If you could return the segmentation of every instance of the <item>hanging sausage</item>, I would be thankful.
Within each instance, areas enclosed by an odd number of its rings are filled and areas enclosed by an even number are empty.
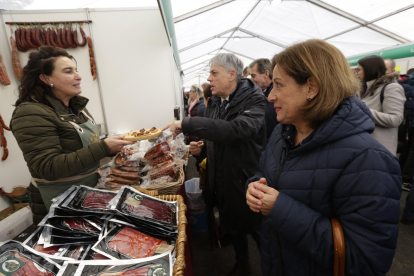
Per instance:
[[[12,36],[10,36],[10,42],[12,50],[12,61],[14,73],[16,77],[19,81],[21,80],[22,70],[22,68],[18,54],[16,42]]]

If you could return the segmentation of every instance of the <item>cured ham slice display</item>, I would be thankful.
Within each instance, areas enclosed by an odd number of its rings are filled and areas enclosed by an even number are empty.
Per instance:
[[[34,262],[21,255],[18,253],[14,252],[10,252],[10,254],[17,258],[25,263],[25,265],[23,266],[14,273],[13,272],[12,276],[53,276],[53,274],[47,271],[41,271],[35,266]]]
[[[99,276],[147,276],[147,275],[149,268],[150,267],[144,267],[146,268],[142,268],[126,271],[122,272],[104,273]]]
[[[172,211],[170,207],[155,201],[145,199],[137,206],[131,206],[133,205],[128,206],[128,210],[133,213],[138,215],[147,217],[162,221],[164,222],[171,223],[172,219],[171,215]]]
[[[34,249],[35,250],[42,253],[53,255],[57,252],[58,252],[61,247],[62,246],[55,246],[44,248],[44,246],[40,244],[39,244],[35,246]]]
[[[64,226],[69,228],[72,229],[76,229],[88,231],[97,231],[97,229],[89,223],[83,219],[81,218],[66,218],[65,220],[64,218],[63,224]]]
[[[107,209],[106,207],[108,203],[115,195],[98,193],[90,193],[86,198],[82,205],[82,206],[86,208],[103,209]]]
[[[160,244],[167,244],[167,242],[150,236],[142,233],[136,230],[129,227],[124,227],[109,243],[109,247],[126,255],[134,259],[142,258],[154,255]]]

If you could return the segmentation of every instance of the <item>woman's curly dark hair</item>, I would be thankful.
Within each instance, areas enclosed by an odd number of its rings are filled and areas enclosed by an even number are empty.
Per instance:
[[[18,87],[19,91],[19,97],[15,104],[17,106],[24,102],[35,102],[46,103],[45,94],[61,102],[64,107],[67,108],[61,100],[54,95],[51,87],[42,81],[39,77],[42,74],[49,76],[51,76],[54,69],[55,61],[60,57],[66,57],[72,59],[76,62],[73,56],[68,53],[62,48],[50,46],[42,46],[37,50],[30,53],[27,65],[23,68],[23,72],[20,86]],[[73,104],[72,98],[69,105]]]

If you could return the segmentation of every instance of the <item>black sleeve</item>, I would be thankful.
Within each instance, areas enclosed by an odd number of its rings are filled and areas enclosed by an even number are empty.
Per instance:
[[[182,129],[185,135],[193,135],[205,140],[222,143],[223,144],[229,144],[243,142],[247,142],[253,138],[259,131],[264,121],[265,115],[266,101],[264,97],[254,97],[246,106],[243,111],[234,119],[230,121],[200,117],[185,118],[182,122]]]

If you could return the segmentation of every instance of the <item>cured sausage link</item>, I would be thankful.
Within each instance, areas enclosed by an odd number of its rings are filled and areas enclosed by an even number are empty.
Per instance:
[[[11,35],[10,40],[10,42],[12,50],[12,62],[15,76],[19,81],[21,80],[22,72],[22,67],[19,58],[17,50],[16,42]]]
[[[19,28],[17,28],[15,32],[16,44],[18,50],[22,52],[26,52],[27,51],[26,47],[22,44],[21,39],[21,29]]]

